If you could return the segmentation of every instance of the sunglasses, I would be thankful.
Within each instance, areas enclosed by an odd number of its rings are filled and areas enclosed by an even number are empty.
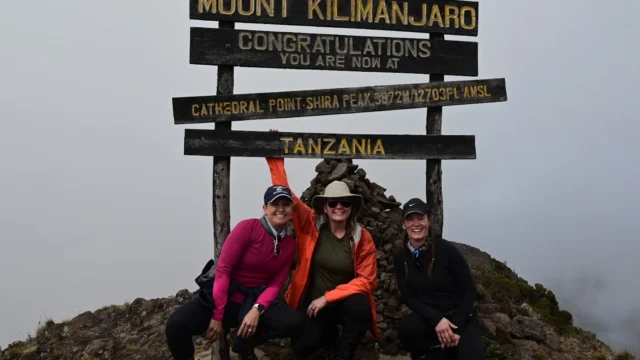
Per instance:
[[[339,200],[335,199],[330,199],[327,201],[327,205],[331,208],[335,208],[338,204],[339,202],[344,208],[348,208],[351,207],[352,204],[350,200],[342,199]]]

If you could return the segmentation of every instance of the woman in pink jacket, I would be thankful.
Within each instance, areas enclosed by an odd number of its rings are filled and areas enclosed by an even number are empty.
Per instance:
[[[223,328],[227,331],[236,327],[236,339],[231,350],[239,354],[240,359],[255,359],[254,348],[258,339],[287,338],[299,331],[298,327],[302,324],[303,317],[283,302],[275,301],[290,272],[296,251],[295,239],[285,233],[285,227],[292,215],[292,192],[285,186],[274,185],[268,188],[264,197],[264,214],[261,218],[247,219],[239,222],[226,239],[222,248],[215,271],[212,296],[195,297],[181,306],[169,317],[166,327],[167,344],[175,360],[188,360],[194,358],[194,347],[192,341],[193,335],[203,335],[208,341],[217,341],[221,335]]]

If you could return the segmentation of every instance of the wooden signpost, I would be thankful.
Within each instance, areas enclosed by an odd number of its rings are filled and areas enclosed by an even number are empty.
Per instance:
[[[426,159],[426,196],[433,213],[431,231],[442,235],[443,211],[441,159],[476,159],[475,135],[441,135],[442,107],[507,101],[505,78],[444,82],[444,75],[478,76],[478,44],[474,42],[445,40],[444,34],[478,36],[478,2],[447,0],[189,0],[189,19],[220,22],[218,29],[192,27],[190,33],[190,64],[218,66],[217,95],[172,98],[174,124],[215,123],[216,130],[184,129],[184,155],[213,157],[213,190],[214,259],[218,257],[222,245],[230,230],[229,196],[230,160],[231,156],[256,157],[383,159]],[[429,74],[429,82],[406,84],[233,95],[233,79],[235,66],[242,67],[395,73]],[[426,135],[307,133],[231,131],[231,123],[238,121],[348,114],[412,109],[427,108]],[[363,29],[421,33],[429,36],[413,38],[324,34],[235,29],[234,22],[321,27]],[[222,339],[212,350],[212,359],[229,359],[229,345]],[[402,117],[394,116],[395,121],[402,121]]]
[[[243,67],[326,70],[345,71],[425,74],[440,73],[451,75],[478,76],[478,56],[477,43],[473,42],[433,40],[428,39],[375,37],[240,30],[203,28],[195,27],[191,28],[190,59],[191,64],[210,65],[231,65]]]
[[[421,108],[426,107],[464,105],[507,101],[505,79],[496,79],[406,84],[299,91],[190,97],[173,97],[174,124],[184,124],[286,118],[398,110]]]

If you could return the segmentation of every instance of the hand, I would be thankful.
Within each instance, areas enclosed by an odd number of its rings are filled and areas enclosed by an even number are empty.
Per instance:
[[[273,132],[277,133],[280,132],[276,129],[270,129],[269,132]]]
[[[310,317],[315,317],[321,309],[325,307],[328,302],[327,298],[324,295],[314,300],[309,306],[307,310],[307,315]]]
[[[438,324],[435,329],[443,350],[446,347],[452,347],[457,345],[459,340],[460,336],[456,334],[451,330],[452,328],[457,329],[457,327],[447,319],[443,318]]]
[[[205,333],[205,337],[209,342],[213,342],[217,341],[220,336],[222,332],[222,321],[213,319],[210,322],[209,326]]]
[[[260,315],[259,311],[255,308],[251,308],[251,309],[245,316],[238,330],[237,335],[241,338],[248,338],[256,333],[257,326],[259,321]]]

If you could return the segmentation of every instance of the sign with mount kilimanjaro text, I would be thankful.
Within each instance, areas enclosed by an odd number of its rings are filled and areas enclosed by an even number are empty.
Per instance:
[[[250,23],[368,29],[429,33],[437,33],[472,36],[478,36],[478,2],[443,0],[189,0],[190,19],[197,20],[228,21]]]

